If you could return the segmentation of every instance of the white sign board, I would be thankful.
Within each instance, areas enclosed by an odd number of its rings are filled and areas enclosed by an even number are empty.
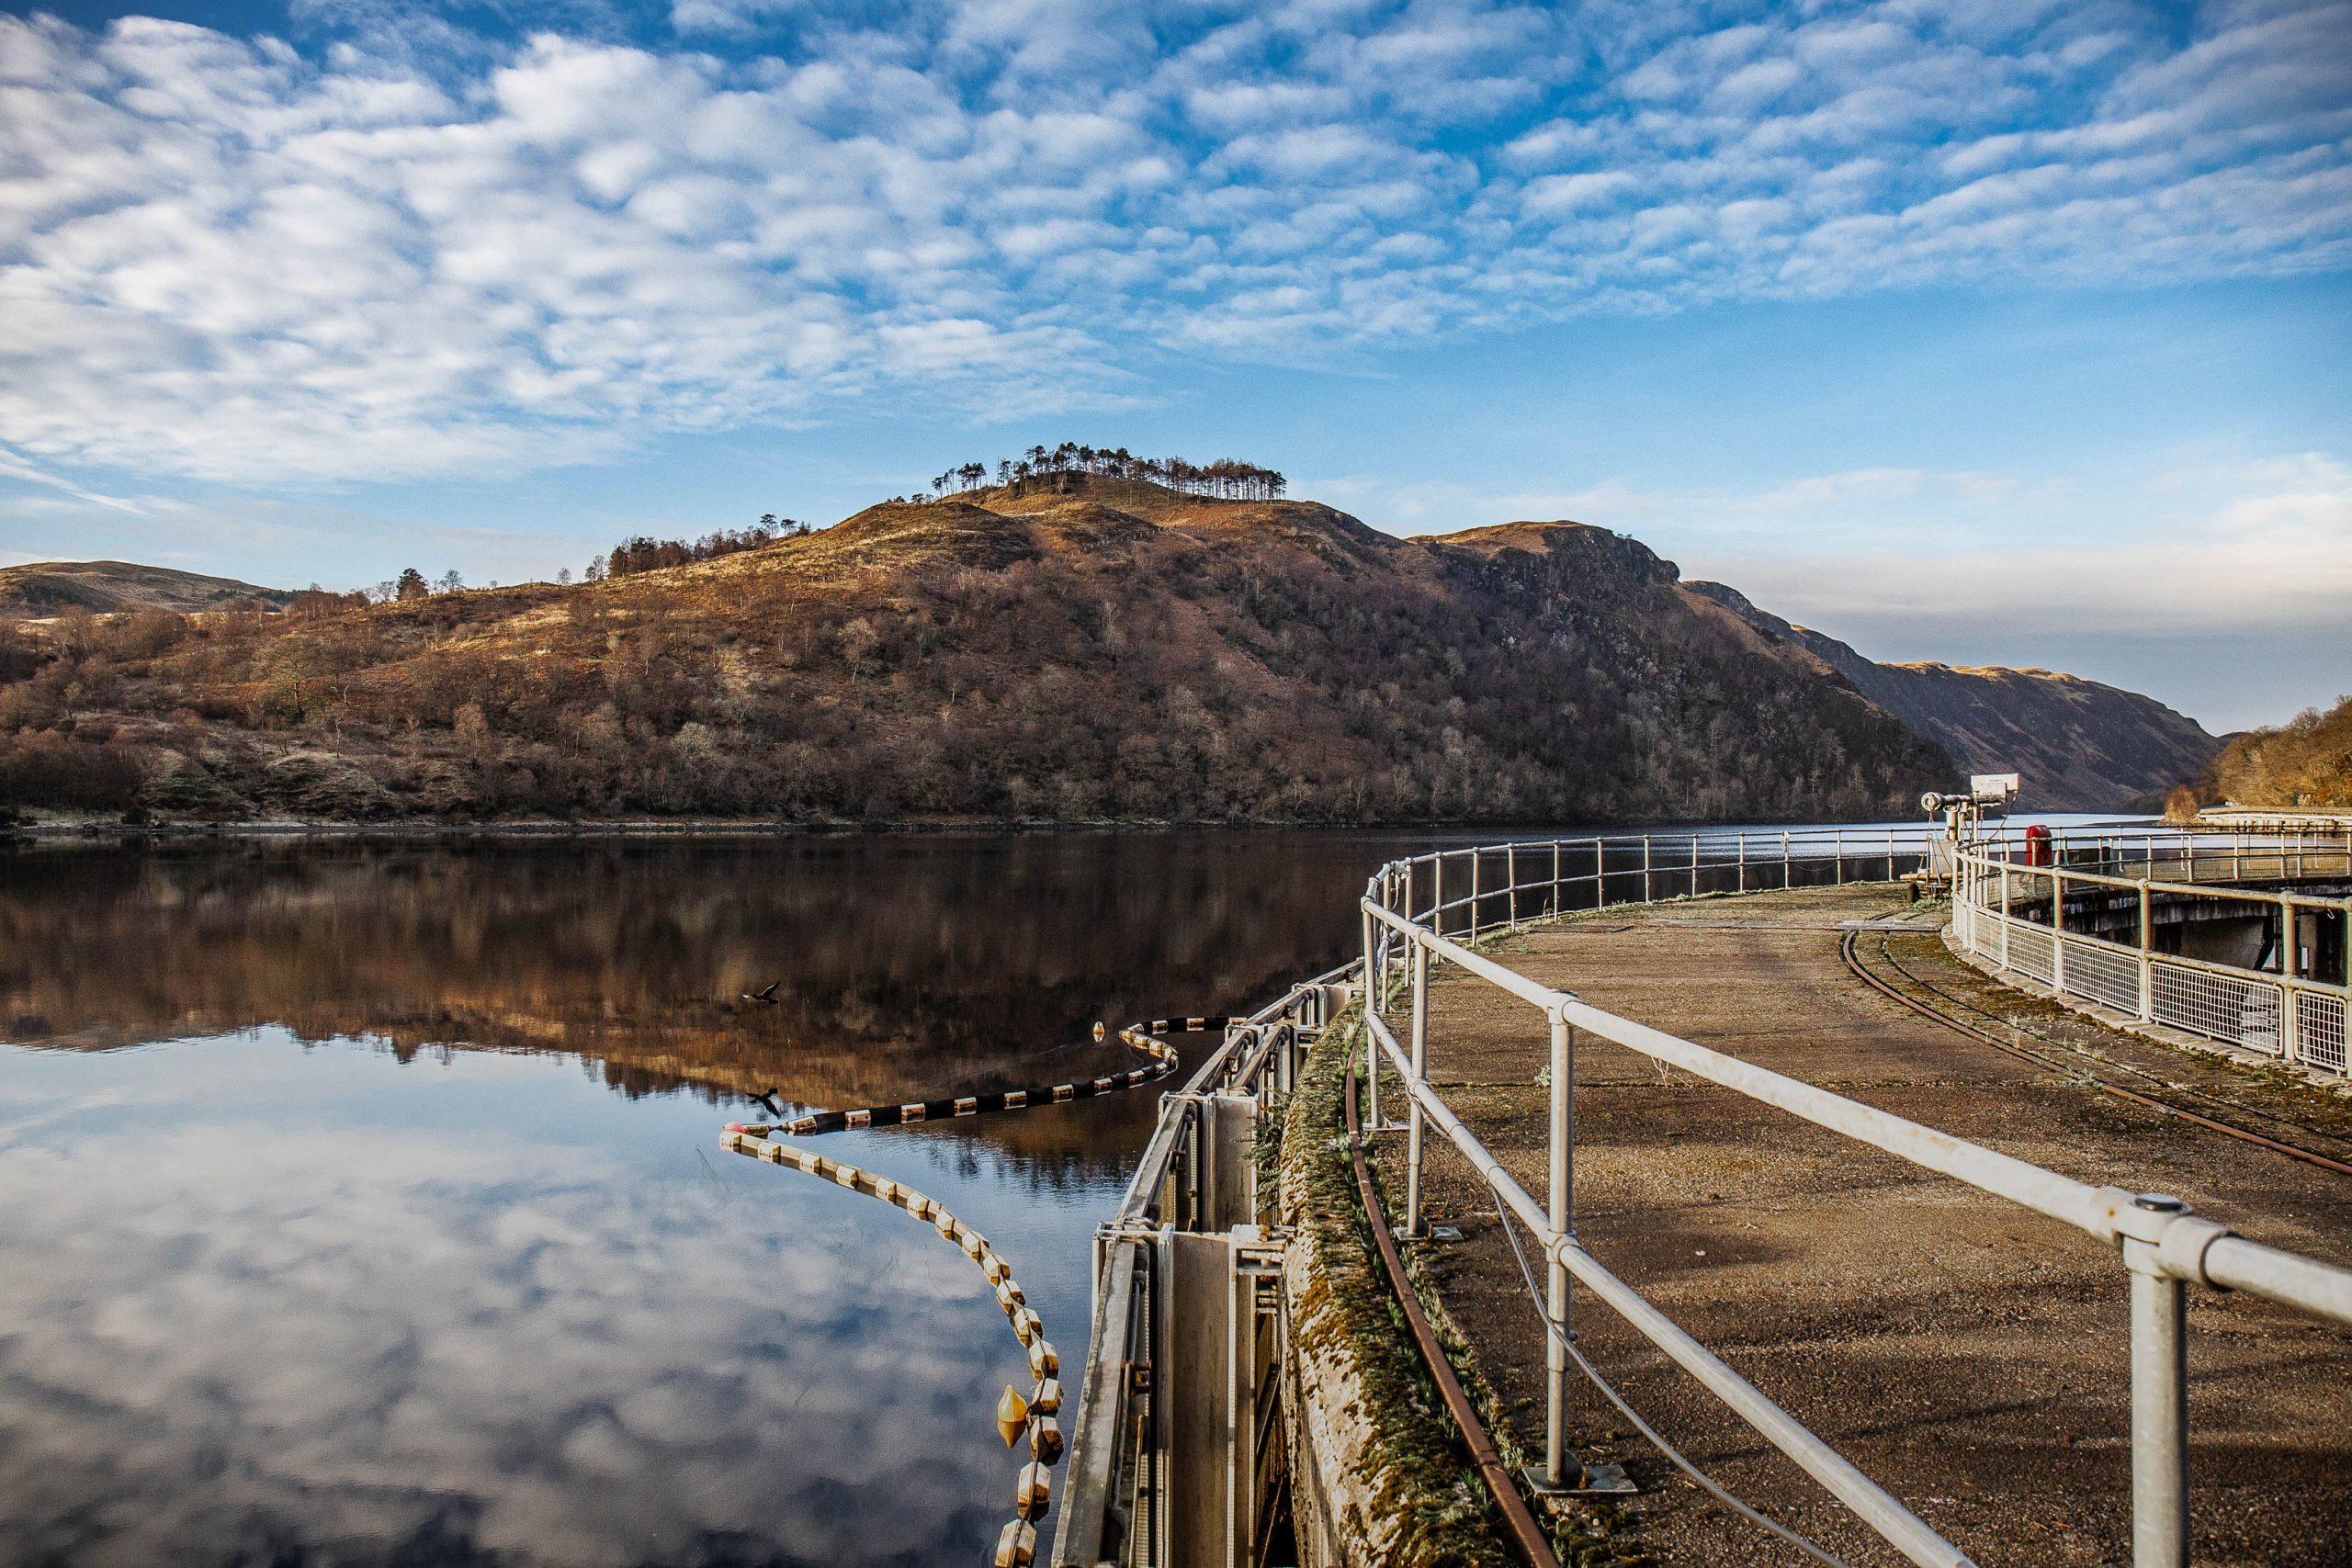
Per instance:
[[[1973,775],[1971,781],[1971,795],[1978,800],[2001,799],[2018,794],[2021,786],[2021,775],[2016,773]]]

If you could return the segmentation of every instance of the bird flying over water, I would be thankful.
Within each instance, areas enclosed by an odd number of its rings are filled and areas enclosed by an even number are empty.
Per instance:
[[[772,982],[767,986],[755,993],[743,993],[743,999],[759,1001],[773,1005],[779,1005],[775,994],[781,982]]]

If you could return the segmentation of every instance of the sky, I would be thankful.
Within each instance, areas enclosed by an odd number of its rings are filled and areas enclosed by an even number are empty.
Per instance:
[[[2048,666],[2151,693],[2219,730],[2278,721],[2352,686],[2352,0],[2176,6],[1991,0],[1782,5],[975,0],[164,4],[0,11],[0,561],[120,558],[278,584],[370,585],[410,565],[481,582],[552,576],[631,534],[695,535],[775,513],[826,524],[960,463],[1063,442],[1270,464],[1301,494],[1406,535],[1558,516],[1610,527],[1876,658]]]

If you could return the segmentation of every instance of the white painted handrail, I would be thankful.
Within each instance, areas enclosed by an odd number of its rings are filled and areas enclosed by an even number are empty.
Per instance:
[[[1401,983],[1411,994],[1416,1036],[1409,1051],[1369,1005],[1365,1035],[1373,1132],[1381,1132],[1375,1065],[1384,1056],[1408,1089],[1409,1195],[1420,1192],[1421,1127],[1433,1122],[1543,1246],[1554,1273],[1546,1311],[1555,1346],[1569,1336],[1566,1277],[1573,1274],[1914,1562],[1949,1564],[1967,1561],[1934,1531],[1600,1264],[1576,1242],[1572,1212],[1574,1031],[1582,1030],[1836,1133],[2072,1225],[2118,1248],[2131,1281],[2135,1561],[2138,1568],[2177,1568],[2187,1558],[2185,1286],[2194,1284],[2246,1292],[2337,1323],[2352,1325],[2352,1270],[2244,1239],[2168,1199],[2085,1183],[1611,1013],[1476,953],[1483,907],[1504,897],[1514,927],[1526,897],[1544,917],[1563,912],[1577,889],[1605,905],[1611,879],[1637,876],[1654,897],[1661,869],[1651,840],[1628,838],[1484,846],[1417,856],[1382,867],[1363,894],[1363,975],[1383,1007]],[[1528,1004],[1544,1018],[1552,1033],[1549,1200],[1541,1203],[1507,1172],[1430,1083],[1426,1070],[1427,974],[1430,961],[1442,962]],[[1990,875],[2015,869],[1984,851],[1945,843],[1939,871],[1959,884],[1958,924],[1970,929],[1987,918],[2018,923],[1984,901]],[[1705,862],[1700,837],[1677,836],[1688,861],[1665,868],[1699,894],[1704,872],[1734,870],[1740,890],[1775,862],[1755,860],[1746,833],[1724,844],[1736,858]],[[2195,881],[2197,844],[2186,845],[2190,882],[2160,884],[2063,868],[2079,843],[2059,840],[2053,871],[2065,881],[2211,897],[2250,895]],[[2352,845],[2246,842],[2231,845],[2234,869],[2267,855],[2308,872],[2314,858],[2352,871]],[[1834,882],[1846,877],[1844,834],[1779,834],[1778,886],[1786,886],[1827,838]],[[1550,1355],[1546,1464],[1554,1482],[1563,1479],[1566,1357]],[[2346,908],[2346,900],[2263,892],[2256,896],[2284,908]],[[2090,841],[2104,863],[2122,856],[2120,837],[2109,831]],[[1500,852],[1509,869],[1504,886],[1484,885],[1485,860]],[[1450,863],[1471,891],[1454,901],[1444,898]],[[1416,910],[1413,891],[1425,871],[1433,886],[1428,907]],[[1935,857],[1924,834],[1905,847],[1925,866]],[[1882,853],[1890,877],[1901,852],[1890,832]],[[1523,883],[1512,873],[1548,862],[1550,875]],[[2132,829],[2132,835],[2153,847],[2153,829]],[[1408,1231],[1419,1232],[1419,1212],[1405,1214]]]

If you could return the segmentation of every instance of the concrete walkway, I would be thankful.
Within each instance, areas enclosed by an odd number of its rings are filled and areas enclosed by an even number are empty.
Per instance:
[[[2078,1233],[1586,1036],[1577,1054],[1577,1226],[1593,1253],[1983,1563],[2086,1564],[2130,1561],[2126,1278],[2118,1257]],[[1503,961],[1601,1007],[2090,1182],[2173,1192],[2251,1236],[2352,1265],[2352,1180],[2119,1102],[1905,1010],[1849,976],[1838,958],[1838,919],[1909,913],[1902,888],[1878,885],[1606,910],[1509,940]],[[2244,1298],[2194,1292],[2190,1314],[2194,1560],[2203,1565],[2352,1562],[2352,1334]],[[1853,1564],[1899,1562],[1825,1494],[1586,1292],[1575,1292],[1578,1344],[1647,1419],[1735,1494]],[[1530,1449],[1541,1452],[1544,1414],[1543,1333],[1482,1182],[1434,1136],[1428,1183],[1430,1216],[1464,1236],[1422,1248],[1442,1300]],[[1432,991],[1430,1074],[1472,1127],[1532,1193],[1544,1193],[1545,1028],[1532,1009],[1439,966]],[[1571,1442],[1589,1458],[1622,1461],[1644,1489],[1608,1523],[1612,1545],[1672,1564],[1797,1563],[1799,1553],[1704,1497],[1572,1373]],[[2344,1100],[2200,1062],[2199,1092],[2229,1093],[2235,1075],[2277,1134],[2300,1111],[2346,1128]],[[1903,963],[1941,986],[1975,978],[1929,935],[1894,938]],[[1391,1195],[1403,1192],[1401,1134],[1378,1152]],[[2313,1134],[2312,1145],[2341,1153],[2347,1140]]]

